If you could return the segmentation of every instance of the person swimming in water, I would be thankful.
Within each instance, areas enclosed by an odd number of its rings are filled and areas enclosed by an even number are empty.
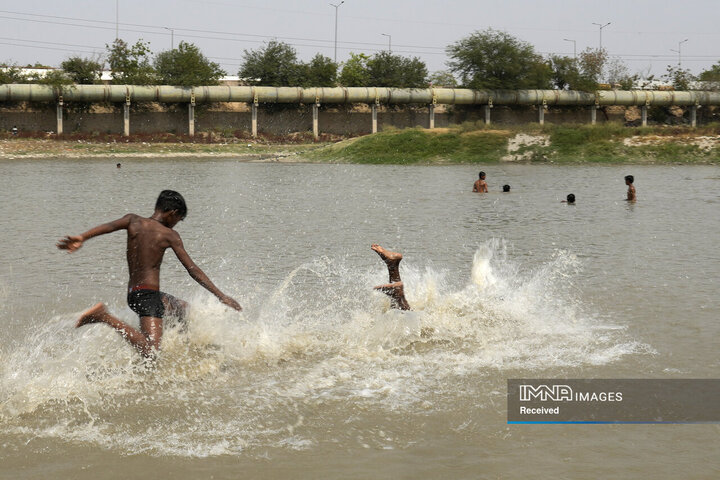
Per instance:
[[[479,179],[474,182],[473,188],[473,192],[484,193],[488,193],[488,186],[486,180],[486,173],[482,170],[479,174]]]
[[[388,295],[391,300],[391,308],[402,310],[412,310],[404,295],[404,285],[401,279],[399,271],[399,264],[403,257],[401,253],[390,251],[377,244],[372,244],[371,249],[376,252],[385,263],[388,269],[389,279],[389,283],[374,287],[375,290],[378,290]]]

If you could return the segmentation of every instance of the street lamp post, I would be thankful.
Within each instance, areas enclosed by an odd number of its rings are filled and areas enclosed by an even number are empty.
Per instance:
[[[599,49],[602,50],[602,30],[606,27],[612,23],[610,22],[609,22],[603,25],[603,24],[593,22],[593,25],[595,25],[599,26]]]
[[[576,40],[570,39],[562,39],[565,41],[574,43],[573,44],[573,52],[575,60],[577,58],[576,49]]]
[[[686,39],[679,42],[678,43],[678,48],[677,50],[671,49],[669,50],[678,53],[678,66],[681,67],[682,65],[682,61],[681,50],[682,44],[688,41],[690,39]]]
[[[388,50],[390,54],[392,52],[391,45],[391,35],[389,34],[381,33],[382,36],[384,36],[388,37]]]
[[[338,9],[344,2],[345,4],[345,0],[344,0],[337,4],[329,4],[335,8],[335,29],[334,50],[334,62],[337,63],[337,43],[338,21]]]
[[[165,29],[170,31],[171,33],[171,50],[175,49],[174,48],[174,29],[173,29],[169,27],[162,27]]]

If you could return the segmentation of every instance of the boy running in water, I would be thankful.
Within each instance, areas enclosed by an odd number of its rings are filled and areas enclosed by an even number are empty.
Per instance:
[[[140,318],[140,331],[134,328],[110,314],[103,303],[98,303],[81,315],[76,324],[76,328],[92,323],[106,323],[117,331],[145,357],[153,357],[159,348],[163,330],[163,318],[165,314],[184,317],[188,303],[160,291],[160,268],[165,250],[170,247],[192,278],[213,294],[224,304],[239,311],[243,310],[239,303],[219,290],[193,261],[185,250],[180,235],[172,228],[184,219],[188,210],[183,198],[177,191],[163,190],[158,197],[153,214],[147,218],[132,214],[128,214],[117,220],[95,227],[80,235],[64,237],[56,246],[71,253],[79,249],[88,239],[123,229],[127,231],[127,256],[129,275],[127,303]]]

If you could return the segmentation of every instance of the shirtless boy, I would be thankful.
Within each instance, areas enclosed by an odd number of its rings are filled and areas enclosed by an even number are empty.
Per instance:
[[[626,176],[625,177],[625,183],[628,187],[627,196],[626,200],[631,202],[635,202],[636,200],[636,192],[635,188],[633,184],[634,180],[634,176],[632,175],[628,175]]]
[[[486,176],[485,172],[481,171],[480,173],[479,171],[479,178],[474,184],[473,188],[473,192],[483,192],[487,193],[488,192],[488,188],[487,184],[485,180]]]
[[[241,311],[239,303],[219,290],[193,261],[185,250],[180,235],[172,228],[187,215],[187,208],[183,197],[175,191],[163,190],[158,197],[153,214],[147,218],[132,214],[128,214],[117,220],[95,227],[80,235],[66,237],[58,241],[57,247],[71,253],[79,249],[88,239],[123,229],[127,231],[127,256],[129,275],[127,303],[140,318],[140,330],[135,329],[109,313],[103,303],[99,303],[83,313],[76,323],[76,328],[93,323],[106,323],[117,331],[145,357],[153,357],[159,348],[163,330],[163,315],[168,314],[183,318],[188,303],[160,291],[160,268],[165,250],[170,247],[192,278],[213,294],[224,304],[236,310]]]
[[[381,258],[385,263],[388,269],[390,283],[374,287],[377,290],[381,291],[391,297],[391,307],[402,310],[410,310],[411,308],[404,295],[404,285],[400,278],[399,269],[399,264],[403,257],[400,253],[390,251],[376,244],[372,244],[371,249],[378,253]]]

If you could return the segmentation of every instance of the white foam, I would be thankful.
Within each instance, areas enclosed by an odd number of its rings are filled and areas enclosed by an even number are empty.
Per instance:
[[[388,411],[416,408],[430,411],[447,407],[434,401],[435,396],[483,395],[481,384],[466,381],[501,371],[521,371],[531,376],[534,370],[610,364],[629,354],[648,353],[648,347],[627,336],[624,326],[603,323],[576,296],[572,284],[579,276],[581,265],[571,253],[560,251],[538,269],[525,271],[509,258],[504,243],[496,240],[483,245],[474,255],[470,277],[463,285],[452,272],[403,264],[403,279],[413,312],[390,311],[387,297],[371,290],[381,267],[352,273],[344,263],[321,257],[291,271],[276,289],[247,307],[248,314],[236,314],[206,294],[193,299],[187,330],[167,327],[157,368],[150,371],[134,350],[113,330],[101,324],[72,329],[78,311],[51,317],[13,350],[4,353],[0,370],[0,418],[5,432],[85,442],[129,453],[190,456],[237,455],[250,446],[270,445],[296,449],[311,448],[320,439],[305,436],[296,405],[323,405],[330,401]],[[136,323],[126,306],[109,306],[120,317]]]

